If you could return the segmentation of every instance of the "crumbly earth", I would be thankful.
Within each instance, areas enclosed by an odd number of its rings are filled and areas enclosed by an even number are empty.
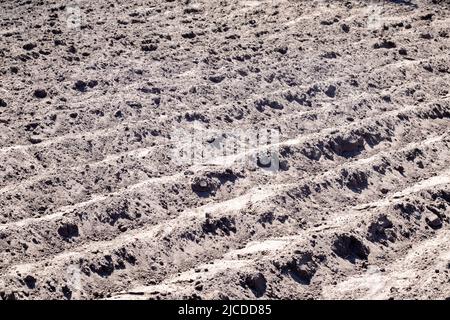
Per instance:
[[[450,39],[450,2],[430,0],[392,1],[210,0],[98,0],[94,1],[12,0],[0,2],[0,299],[445,299],[450,297]],[[279,142],[235,152],[232,157],[216,157],[214,164],[195,161],[176,161],[177,132],[194,129],[228,135],[243,129],[258,131],[272,129],[279,133]],[[276,147],[277,170],[267,170],[267,162],[255,160],[266,147]]]

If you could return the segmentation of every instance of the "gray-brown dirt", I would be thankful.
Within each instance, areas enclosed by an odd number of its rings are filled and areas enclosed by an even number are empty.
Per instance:
[[[407,299],[444,299],[450,297],[450,110],[449,1],[331,1],[151,0],[41,1],[9,0],[0,3],[0,299],[169,299],[174,298],[229,299]],[[196,131],[211,144],[245,129],[255,133],[270,129],[279,133],[276,142],[214,157],[215,163],[181,160],[173,150],[188,145],[176,138]],[[257,158],[267,147],[277,150],[267,158]]]

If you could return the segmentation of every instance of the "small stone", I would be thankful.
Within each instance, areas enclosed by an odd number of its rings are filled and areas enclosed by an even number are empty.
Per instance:
[[[192,183],[192,185],[191,186],[193,191],[199,193],[211,192],[213,188],[213,186],[207,178],[202,178],[196,177]]]
[[[58,233],[61,237],[66,238],[70,238],[79,236],[79,230],[77,225],[72,223],[67,223],[58,228]]]
[[[7,103],[2,99],[0,97],[0,107],[7,107]]]
[[[330,85],[325,92],[325,93],[328,97],[333,98],[336,96],[336,89],[337,89],[334,85]]]
[[[392,41],[388,40],[384,40],[379,43],[374,44],[374,49],[391,49],[396,48],[396,43]]]
[[[268,155],[264,154],[260,155],[258,155],[257,159],[257,163],[258,167],[264,168],[268,168],[271,167],[271,159]]]
[[[432,20],[434,15],[433,13],[429,13],[420,17],[421,20]]]
[[[438,229],[442,227],[442,220],[437,215],[430,213],[428,214],[426,214],[425,219],[426,223],[433,229]]]
[[[37,98],[43,99],[43,98],[47,97],[47,93],[46,90],[42,89],[36,89],[34,92],[34,96]]]
[[[196,37],[196,34],[193,32],[191,31],[187,33],[183,33],[182,36],[183,38],[188,39],[192,39]]]
[[[147,52],[156,51],[158,47],[156,45],[152,44],[148,45],[145,45],[141,46],[141,50]]]
[[[30,289],[34,289],[36,284],[36,278],[32,277],[34,276],[29,275],[25,277],[24,281],[28,288]]]
[[[85,92],[86,90],[86,86],[87,86],[86,82],[82,81],[83,80],[79,80],[74,84],[73,89],[74,89],[81,92]]]
[[[98,81],[96,80],[91,80],[86,84],[91,88],[93,88],[98,85]]]
[[[218,83],[222,82],[225,78],[225,76],[221,75],[213,75],[215,76],[211,76],[210,75],[209,80],[214,83]]]
[[[384,95],[383,97],[382,95],[382,99],[386,102],[388,103],[392,102],[392,100],[390,96],[388,95]]]
[[[38,144],[42,142],[43,140],[39,138],[31,137],[28,139],[31,144]]]
[[[33,50],[36,46],[37,45],[32,43],[28,43],[24,45],[23,48],[23,49],[28,51]]]
[[[78,51],[76,49],[73,45],[69,47],[68,50],[69,53],[74,54]]]
[[[195,286],[195,290],[200,291],[204,290],[203,289],[203,285],[202,284],[198,284]]]
[[[347,33],[350,31],[350,27],[346,24],[342,24],[341,27],[344,32]]]
[[[277,52],[284,55],[285,54],[288,52],[288,48],[285,46],[281,47],[280,47],[275,50]]]
[[[266,290],[267,285],[267,281],[263,274],[258,272],[259,273],[249,275],[245,278],[245,282],[246,286],[252,290],[256,297],[260,297],[263,296]]]

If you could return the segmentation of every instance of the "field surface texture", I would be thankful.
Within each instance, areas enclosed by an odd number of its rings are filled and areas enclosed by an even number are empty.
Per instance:
[[[0,0],[0,299],[447,299],[450,295],[450,1],[426,0],[398,1],[204,0],[98,0],[94,1]]]

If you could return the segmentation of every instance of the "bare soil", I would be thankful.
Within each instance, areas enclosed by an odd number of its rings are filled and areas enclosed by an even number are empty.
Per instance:
[[[0,299],[412,299],[450,299],[450,23],[450,2],[434,0],[390,1],[325,1],[157,0],[37,1],[11,0],[0,2]],[[180,146],[179,133],[197,131],[209,143],[243,129],[255,132],[274,129],[280,136],[276,142],[215,158],[215,164],[179,160],[173,150]],[[257,157],[263,150],[277,147],[269,163]],[[267,170],[276,159],[276,170]]]

